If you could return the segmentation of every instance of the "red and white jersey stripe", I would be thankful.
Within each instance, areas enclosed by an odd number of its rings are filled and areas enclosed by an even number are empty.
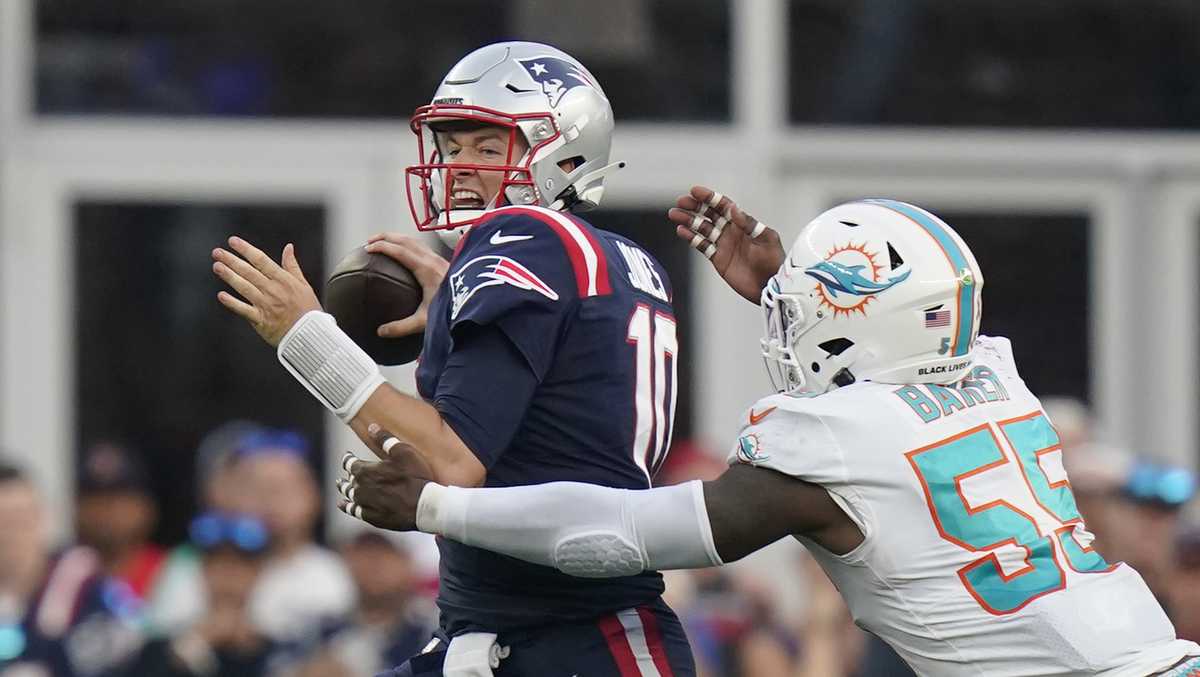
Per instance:
[[[622,677],[672,677],[673,675],[658,626],[657,620],[652,611],[643,607],[618,612],[600,619],[599,624]]]
[[[508,206],[491,210],[487,218],[501,215],[522,214],[535,218],[549,226],[560,238],[573,267],[580,297],[585,297],[611,294],[611,287],[609,281],[607,258],[602,247],[589,228],[570,215],[542,207],[528,206]]]

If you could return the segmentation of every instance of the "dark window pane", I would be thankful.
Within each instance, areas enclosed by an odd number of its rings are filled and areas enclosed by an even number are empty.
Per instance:
[[[318,205],[173,205],[82,201],[75,208],[75,260],[76,432],[77,450],[103,439],[129,444],[140,453],[148,468],[161,513],[158,537],[168,542],[182,538],[195,506],[194,453],[203,435],[225,421],[245,418],[302,432],[309,440],[314,471],[320,474],[323,455],[323,408],[279,365],[272,350],[241,320],[221,307],[214,296],[224,285],[212,275],[210,251],[236,232],[276,256],[286,242],[293,242],[308,279],[323,280],[324,208]]]
[[[694,345],[693,334],[696,326],[693,321],[689,254],[691,250],[680,245],[673,228],[665,226],[666,220],[661,210],[602,209],[583,214],[587,221],[599,228],[620,234],[641,245],[663,265],[673,286],[673,306],[677,322],[677,331],[682,357],[677,362],[678,396],[673,438],[676,442],[690,439],[693,429],[693,383]]]
[[[1089,221],[1085,215],[983,215],[949,211],[935,212],[959,232],[974,253],[984,276],[982,333],[1010,338],[1019,372],[1032,391],[1038,396],[1067,395],[1086,401],[1090,400],[1089,341],[1090,314]]]
[[[296,2],[290,0],[118,1],[37,0],[37,110],[42,113],[104,113],[178,115],[407,118],[418,105],[428,103],[439,80],[457,60],[476,47],[499,40],[526,39],[558,45],[582,60],[604,85],[619,119],[726,120],[729,116],[729,41],[728,0],[607,0],[440,0],[436,2],[356,0],[352,3]]]
[[[1012,2],[1008,0],[792,0],[790,6],[790,117],[793,122],[853,124],[1193,128],[1200,126],[1200,4],[1190,0],[1056,0],[1052,2]]]

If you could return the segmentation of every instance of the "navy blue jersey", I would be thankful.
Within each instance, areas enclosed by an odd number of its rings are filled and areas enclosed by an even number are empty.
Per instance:
[[[486,486],[495,487],[574,481],[628,489],[646,489],[669,448],[676,397],[674,374],[678,351],[669,280],[661,265],[629,239],[596,228],[573,216],[540,208],[507,207],[495,210],[468,232],[451,262],[448,275],[432,301],[417,381],[420,394],[438,408],[444,419],[487,468]],[[501,632],[589,618],[651,602],[663,592],[661,576],[654,572],[616,579],[584,579],[440,538],[441,570],[439,597],[443,628],[452,635],[471,630]]]

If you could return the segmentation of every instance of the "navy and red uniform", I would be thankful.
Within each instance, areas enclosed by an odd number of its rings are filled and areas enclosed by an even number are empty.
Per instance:
[[[418,389],[487,469],[486,487],[501,487],[569,480],[628,489],[647,489],[669,446],[676,394],[674,376],[678,353],[669,280],[661,265],[629,239],[595,228],[575,216],[534,207],[506,207],[495,210],[469,230],[453,256],[446,279],[432,301],[417,378]],[[558,571],[440,538],[440,630],[449,637],[471,631],[498,632],[500,644],[512,649],[496,674],[687,675],[695,671],[686,638],[677,618],[659,598],[665,588],[658,572],[608,579],[575,579]]]

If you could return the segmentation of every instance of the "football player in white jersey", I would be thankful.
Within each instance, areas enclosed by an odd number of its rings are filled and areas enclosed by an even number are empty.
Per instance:
[[[754,250],[765,231],[719,195],[702,189],[679,205],[701,215],[672,214],[686,236],[742,294],[758,283],[766,328],[760,348],[778,392],[751,406],[729,457],[731,467],[718,480],[636,491],[570,483],[496,489],[459,489],[426,482],[420,458],[395,439],[387,441],[392,457],[376,464],[348,459],[353,497],[367,521],[388,528],[415,528],[583,576],[617,576],[648,569],[705,567],[730,562],[788,535],[804,542],[842,593],[857,623],[887,641],[917,673],[925,675],[1200,675],[1200,645],[1175,638],[1175,630],[1137,572],[1125,564],[1105,562],[1093,548],[1064,472],[1058,438],[1039,402],[1020,379],[1007,338],[978,336],[983,276],[966,243],[946,224],[926,210],[893,200],[864,200],[836,206],[806,225],[789,253]],[[773,276],[754,284],[755,269],[772,256],[783,262]]]

